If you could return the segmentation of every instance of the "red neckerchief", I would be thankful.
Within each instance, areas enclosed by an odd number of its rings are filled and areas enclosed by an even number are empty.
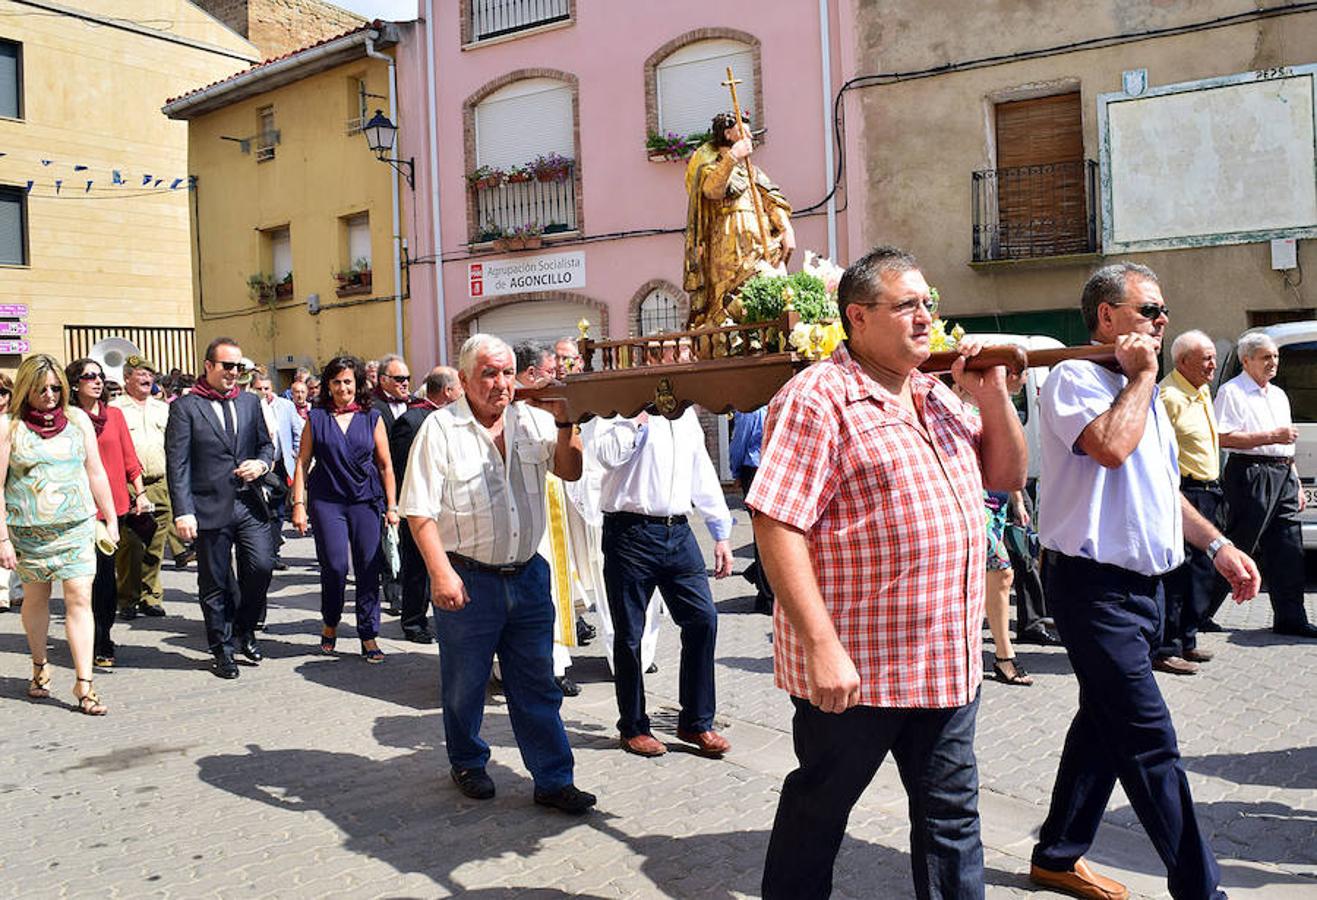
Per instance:
[[[331,414],[335,416],[340,415],[357,412],[361,411],[361,406],[355,402],[352,402],[345,406],[336,406],[331,410]]]
[[[221,393],[212,387],[204,379],[196,382],[196,384],[192,387],[191,392],[205,399],[218,402],[234,400],[239,394],[240,389],[236,383],[227,393]]]
[[[443,407],[435,403],[427,398],[416,399],[409,403],[408,408],[411,409],[424,408],[422,409],[437,410]]]
[[[28,407],[24,415],[24,421],[30,429],[44,439],[48,439],[57,435],[67,426],[67,418],[63,407],[58,407],[48,412],[40,411]]]
[[[295,409],[299,416],[305,421],[308,417],[310,407],[309,403],[301,405],[294,403]]]
[[[105,403],[98,401],[96,405],[99,407],[99,413],[94,412],[90,409],[83,409],[91,420],[97,436],[101,435],[106,426],[108,418],[108,410]]]

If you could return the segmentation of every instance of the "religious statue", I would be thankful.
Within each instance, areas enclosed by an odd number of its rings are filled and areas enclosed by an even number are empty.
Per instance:
[[[748,160],[753,148],[747,118],[738,111],[718,114],[712,120],[710,140],[697,149],[688,163],[685,181],[688,198],[683,286],[691,298],[689,328],[724,325],[729,318],[739,322],[741,310],[735,294],[763,262],[772,267],[785,267],[796,244],[790,219],[791,207],[779,188]]]

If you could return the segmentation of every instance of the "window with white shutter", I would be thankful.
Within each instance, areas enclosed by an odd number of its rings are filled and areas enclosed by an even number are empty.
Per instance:
[[[553,153],[572,159],[576,156],[574,136],[571,88],[561,81],[544,78],[520,80],[486,97],[475,109],[476,149],[476,165],[505,169],[522,165],[538,156]]]
[[[268,231],[272,264],[272,270],[276,283],[280,282],[293,271],[292,260],[290,231],[287,227]]]
[[[0,40],[0,117],[19,118],[23,117],[21,66],[21,44],[6,40]]]
[[[25,193],[21,188],[0,187],[0,265],[27,265],[27,241],[26,200]]]
[[[362,213],[346,218],[347,233],[348,265],[353,268],[362,269],[371,269],[371,239],[369,217],[369,213]],[[359,265],[364,259],[364,265]]]
[[[743,42],[727,39],[713,39],[688,44],[675,51],[656,66],[656,85],[659,132],[685,135],[707,131],[714,114],[729,110],[731,105],[728,89],[722,83],[726,78],[726,68],[731,65],[735,78],[741,82],[736,88],[742,109],[752,112],[752,122],[759,122],[761,111],[753,109],[756,88],[754,74],[754,56],[752,48]]]

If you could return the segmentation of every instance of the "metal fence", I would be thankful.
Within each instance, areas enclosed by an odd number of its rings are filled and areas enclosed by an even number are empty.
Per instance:
[[[554,22],[570,19],[570,0],[471,0],[472,41],[485,40]]]
[[[1091,160],[978,171],[972,174],[973,232],[973,261],[986,261],[1036,258],[1097,251],[1097,163]]]
[[[195,348],[195,329],[182,327],[94,326],[65,325],[64,330],[66,354],[66,362],[89,356],[93,348],[99,341],[113,337],[121,338],[129,341],[165,375],[174,367],[185,373],[194,373],[198,365]]]
[[[575,187],[575,165],[568,167],[561,181],[547,181],[531,180],[475,189],[476,213],[476,241],[487,240],[495,232],[510,233],[519,228],[533,225],[547,234],[577,230]]]

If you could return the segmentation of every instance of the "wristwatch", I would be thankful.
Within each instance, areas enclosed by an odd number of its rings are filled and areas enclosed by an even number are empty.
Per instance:
[[[1228,538],[1224,536],[1219,536],[1210,542],[1205,549],[1205,551],[1210,560],[1214,560],[1219,551],[1224,547],[1229,546],[1233,546],[1233,542]]]

